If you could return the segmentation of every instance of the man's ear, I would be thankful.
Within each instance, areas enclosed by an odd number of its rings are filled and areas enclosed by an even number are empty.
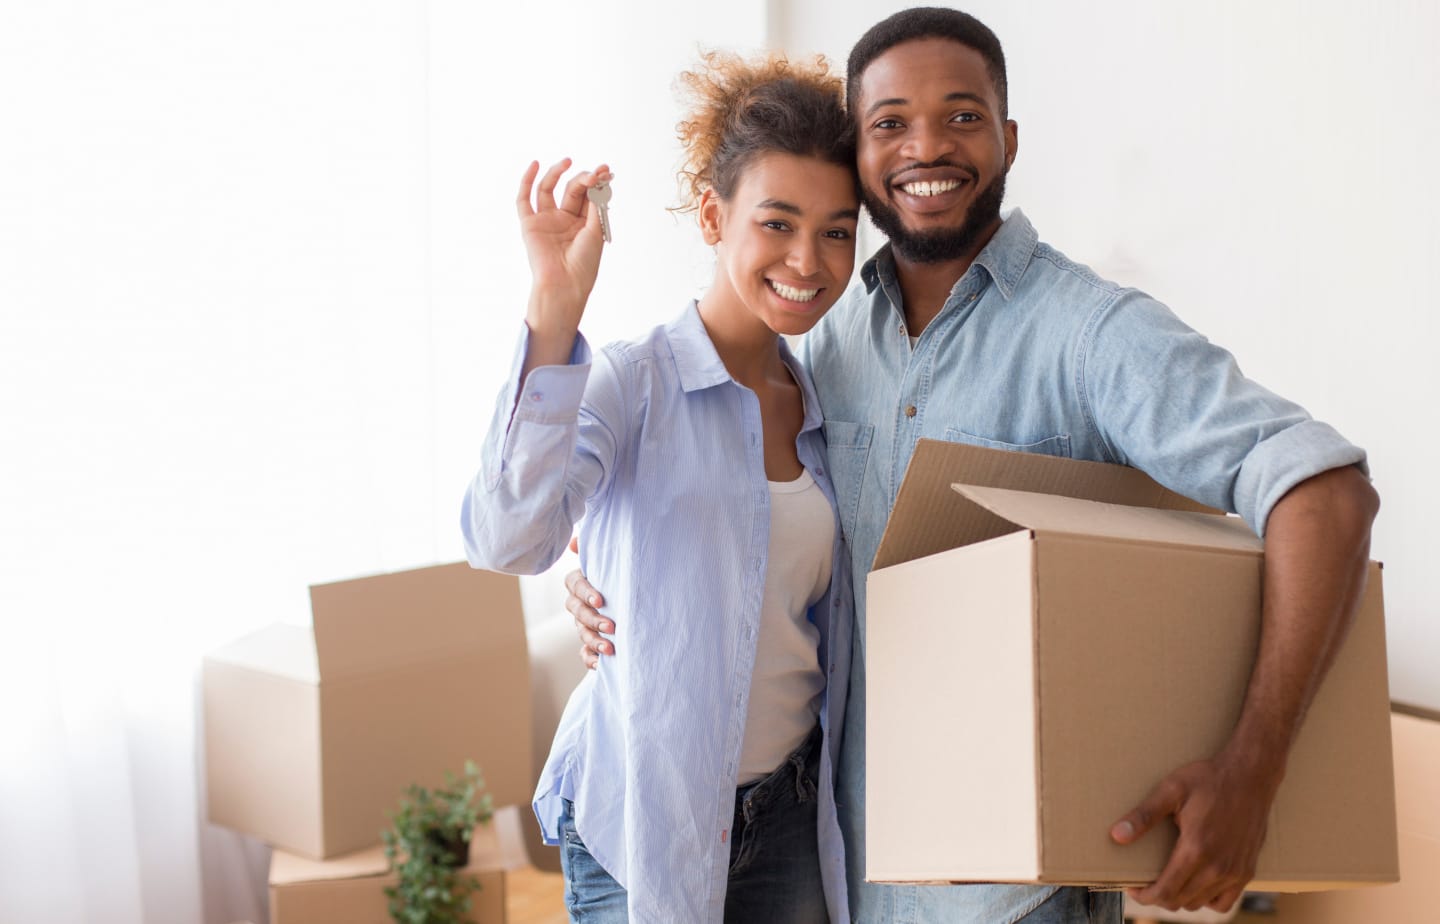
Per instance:
[[[697,212],[697,217],[703,237],[707,245],[713,246],[719,243],[721,239],[721,224],[723,216],[723,203],[713,189],[707,189],[702,195]]]
[[[1006,151],[1006,170],[1007,174],[1013,164],[1018,152],[1018,123],[1014,120],[1006,120],[1004,132]]]

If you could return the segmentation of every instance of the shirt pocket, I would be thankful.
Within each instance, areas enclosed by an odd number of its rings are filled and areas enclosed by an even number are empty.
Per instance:
[[[847,540],[854,541],[854,528],[874,430],[872,425],[840,421],[828,420],[823,424],[831,477],[843,535]]]
[[[1038,441],[1026,443],[1013,443],[977,436],[955,428],[947,428],[944,433],[944,440],[951,442],[961,443],[1002,450],[1029,453],[1067,458],[1071,458],[1070,439],[1068,434],[1055,435]]]

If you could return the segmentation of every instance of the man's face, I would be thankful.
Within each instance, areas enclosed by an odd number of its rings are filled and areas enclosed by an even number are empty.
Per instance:
[[[983,57],[975,50],[948,39],[928,38],[900,43],[873,60],[861,74],[858,101],[858,165],[864,203],[873,220],[901,256],[919,263],[944,262],[973,256],[998,226],[1005,176],[1018,148],[1016,124],[1001,117],[998,97]]]

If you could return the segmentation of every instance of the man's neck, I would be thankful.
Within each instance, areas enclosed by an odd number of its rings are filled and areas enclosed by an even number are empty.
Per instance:
[[[983,235],[962,255],[953,260],[938,262],[918,262],[908,259],[896,248],[892,248],[896,277],[901,291],[906,325],[910,336],[919,336],[932,320],[941,313],[954,287],[1002,224],[998,218],[988,232]]]

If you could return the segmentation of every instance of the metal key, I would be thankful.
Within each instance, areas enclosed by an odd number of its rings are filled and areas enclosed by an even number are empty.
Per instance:
[[[598,210],[603,239],[608,244],[612,239],[611,229],[608,214],[608,203],[611,197],[611,192],[608,179],[597,183],[587,190],[587,198]]]

